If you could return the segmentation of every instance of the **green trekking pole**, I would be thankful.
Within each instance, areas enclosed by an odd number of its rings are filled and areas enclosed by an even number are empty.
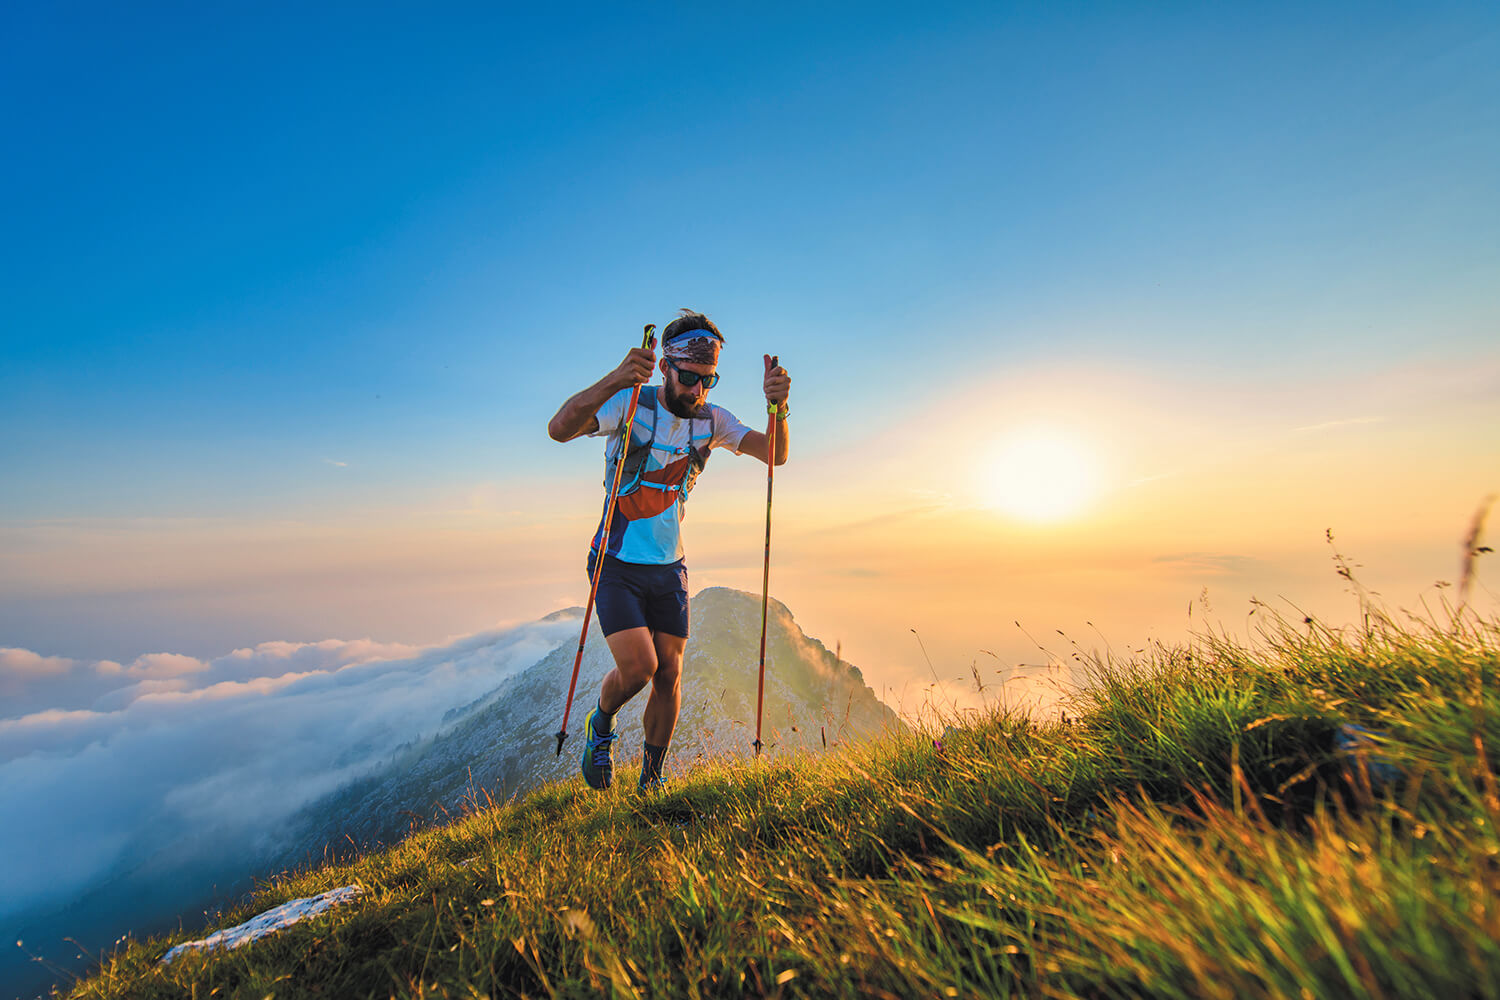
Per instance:
[[[756,737],[753,745],[757,758],[762,749],[762,726],[768,605],[772,502],[776,451],[776,433],[778,406],[768,402],[767,411],[771,418],[767,432],[768,454],[767,505],[763,576],[762,625],[759,650],[759,673],[757,697]],[[779,363],[779,356],[772,356],[771,367],[775,368]]]
[[[638,383],[633,389],[626,413],[620,452],[611,489],[607,498],[601,539],[593,573],[578,646],[567,696],[561,727],[556,734],[557,744],[556,754],[560,757],[567,734],[567,724],[579,674],[589,626],[609,542],[610,531],[623,470],[630,445],[634,419],[640,392]],[[655,345],[655,324],[645,324],[641,348],[649,349]]]

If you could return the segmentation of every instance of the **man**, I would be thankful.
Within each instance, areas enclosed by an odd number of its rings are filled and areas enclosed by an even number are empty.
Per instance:
[[[605,540],[603,517],[593,537],[588,562],[590,580],[602,551],[603,565],[596,598],[598,619],[616,666],[604,679],[596,707],[586,716],[581,770],[588,785],[600,790],[612,784],[616,713],[645,686],[651,685],[644,715],[644,760],[638,789],[649,792],[661,786],[663,762],[681,706],[681,665],[688,635],[689,602],[680,527],[688,494],[713,448],[724,448],[768,462],[771,421],[775,422],[776,465],[784,464],[788,455],[787,419],[790,377],[766,354],[763,387],[768,404],[767,432],[753,431],[721,407],[707,403],[706,396],[719,379],[716,369],[724,338],[709,318],[686,309],[662,331],[661,386],[645,386],[658,366],[654,347],[632,349],[616,369],[566,401],[549,423],[549,436],[562,443],[582,436],[607,436],[605,489],[611,488],[632,388],[642,386],[613,521]]]

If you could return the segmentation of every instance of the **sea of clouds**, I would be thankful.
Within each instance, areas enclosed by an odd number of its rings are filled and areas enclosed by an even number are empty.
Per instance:
[[[368,641],[268,642],[208,660],[168,653],[144,655],[128,663],[76,660],[15,648],[0,648],[0,873],[0,919],[63,905],[145,858],[170,856],[175,844],[201,853],[205,844],[227,855],[275,842],[279,824],[304,805],[334,790],[384,759],[404,743],[441,731],[446,713],[482,697],[577,632],[577,621],[562,619],[471,635],[438,647],[421,648]]]

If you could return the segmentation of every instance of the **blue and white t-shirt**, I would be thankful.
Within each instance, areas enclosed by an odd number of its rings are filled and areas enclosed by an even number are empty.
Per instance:
[[[705,403],[697,417],[686,419],[675,416],[658,397],[659,387],[642,386],[631,434],[638,446],[650,441],[652,447],[641,470],[641,482],[630,492],[621,491],[611,525],[607,553],[625,562],[660,565],[675,563],[684,557],[679,528],[683,514],[682,493],[673,487],[680,485],[690,466],[692,448],[705,463],[711,448],[728,448],[740,454],[739,444],[750,429],[722,407]],[[632,391],[625,388],[610,398],[597,412],[599,426],[592,436],[610,436],[606,447],[604,488],[607,492],[612,486],[622,441],[621,430]],[[597,552],[604,526],[602,516],[590,546]]]

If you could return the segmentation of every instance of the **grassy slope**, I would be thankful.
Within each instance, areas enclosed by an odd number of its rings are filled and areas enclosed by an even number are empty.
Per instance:
[[[929,738],[903,737],[841,754],[700,770],[649,802],[628,791],[592,794],[577,781],[544,789],[517,804],[474,814],[350,865],[287,876],[224,921],[227,926],[282,901],[357,881],[369,891],[359,902],[245,949],[154,966],[169,940],[131,946],[74,989],[74,997],[153,996],[740,996],[1500,996],[1500,808],[1493,771],[1500,726],[1496,692],[1500,629],[1488,622],[1455,634],[1431,629],[1351,634],[1279,623],[1255,649],[1207,639],[1190,649],[1157,649],[1131,665],[1100,665],[1098,682],[1072,725],[1037,725],[1000,711],[949,732],[938,749]],[[1356,722],[1388,734],[1378,750],[1408,777],[1372,790],[1367,769],[1332,746],[1341,723]]]

